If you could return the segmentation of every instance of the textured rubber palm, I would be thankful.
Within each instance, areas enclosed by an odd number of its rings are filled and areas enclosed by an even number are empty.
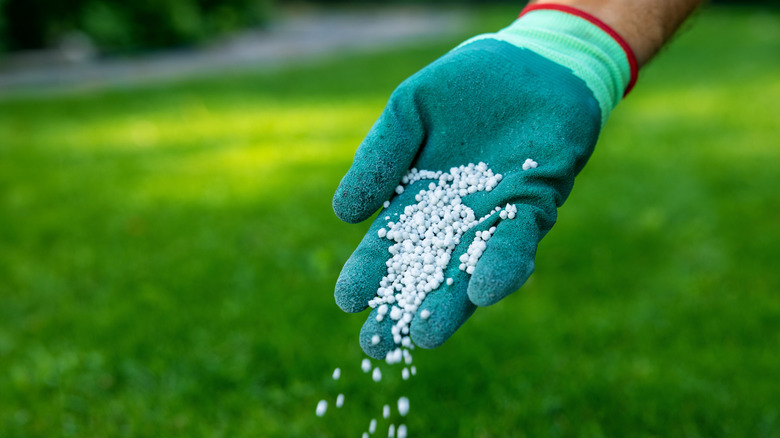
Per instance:
[[[483,39],[451,51],[402,83],[392,94],[384,111],[357,151],[352,166],[342,180],[333,199],[334,212],[345,221],[356,222],[368,219],[393,193],[393,189],[412,166],[422,169],[448,171],[451,167],[482,161],[504,178],[494,190],[467,195],[463,200],[480,218],[498,206],[517,204],[517,219],[499,221],[498,214],[466,233],[454,251],[445,275],[454,279],[454,285],[443,286],[429,294],[421,307],[432,312],[427,321],[416,317],[411,326],[412,341],[423,347],[432,348],[448,339],[474,311],[477,305],[493,304],[521,286],[531,273],[537,244],[555,222],[557,209],[571,192],[575,175],[580,171],[593,151],[601,127],[601,112],[598,102],[585,82],[568,69],[532,51],[500,41]],[[350,313],[364,310],[385,274],[390,241],[377,237],[377,230],[386,224],[384,216],[402,211],[406,205],[415,203],[414,195],[428,183],[422,181],[410,185],[403,194],[393,197],[388,211],[381,214],[345,265],[337,282],[335,296],[339,306]],[[371,357],[382,358],[393,345],[388,339],[390,320],[379,323],[370,316],[361,331],[360,344]],[[465,252],[476,231],[486,229],[493,225],[498,226],[472,276],[458,269],[457,258]],[[522,171],[522,164],[528,157],[539,163],[537,168]],[[372,334],[380,334],[383,340],[379,345],[371,345]]]

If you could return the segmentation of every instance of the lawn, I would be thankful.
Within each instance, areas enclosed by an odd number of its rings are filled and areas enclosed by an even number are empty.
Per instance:
[[[642,73],[637,89],[617,108],[552,232],[540,245],[536,273],[522,290],[494,307],[482,309],[442,348],[416,352],[417,377],[409,383],[387,368],[382,384],[374,384],[358,369],[363,356],[356,340],[365,315],[344,315],[333,302],[333,287],[341,266],[369,226],[341,224],[331,212],[331,196],[356,147],[381,110],[393,87],[458,41],[340,59],[271,73],[248,73],[126,88],[0,102],[0,437],[199,436],[252,437],[359,437],[384,403],[404,393],[411,399],[410,436],[453,437],[780,437],[780,169],[780,11],[717,8],[706,11]],[[474,25],[462,37],[500,27],[513,18],[517,8],[479,9]],[[313,415],[318,399],[346,393],[346,406],[319,419]],[[334,383],[329,374],[341,366],[342,379]]]

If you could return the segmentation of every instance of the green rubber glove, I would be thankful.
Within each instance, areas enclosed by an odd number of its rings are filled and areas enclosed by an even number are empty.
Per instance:
[[[389,240],[378,237],[377,231],[387,224],[386,216],[400,214],[428,182],[416,182],[399,196],[393,191],[411,167],[446,172],[452,167],[482,162],[504,177],[494,189],[467,195],[463,200],[480,218],[498,206],[515,203],[518,212],[514,220],[501,220],[496,214],[465,234],[453,252],[444,276],[455,280],[427,294],[423,307],[431,312],[427,319],[414,317],[410,330],[413,343],[429,349],[440,345],[453,334],[478,307],[493,304],[519,288],[533,272],[537,244],[555,223],[557,209],[569,195],[575,178],[591,154],[605,120],[636,78],[636,63],[626,43],[602,22],[577,10],[563,6],[541,5],[528,7],[511,26],[499,32],[471,38],[402,83],[392,94],[386,107],[356,152],[353,164],[340,183],[333,200],[334,212],[344,221],[355,224],[368,218],[391,198],[390,206],[382,212],[343,268],[335,288],[336,303],[346,312],[361,312],[376,294],[381,279],[387,272]],[[375,308],[361,329],[360,344],[370,357],[382,358],[395,347],[389,319],[377,323]],[[497,227],[471,276],[459,269],[458,257],[465,252],[476,231]],[[535,161],[539,167],[522,170],[527,158]],[[371,343],[373,335],[380,334],[381,343]]]

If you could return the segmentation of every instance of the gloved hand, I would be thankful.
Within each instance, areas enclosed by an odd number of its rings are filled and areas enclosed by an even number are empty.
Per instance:
[[[533,271],[537,244],[555,223],[557,210],[571,191],[574,179],[591,154],[603,123],[636,78],[636,63],[628,45],[605,25],[593,17],[571,8],[547,4],[528,7],[511,26],[497,33],[473,37],[403,82],[392,94],[385,109],[356,152],[352,166],[341,181],[333,200],[334,212],[345,222],[356,223],[368,218],[387,200],[393,198],[388,208],[381,213],[345,265],[336,283],[335,301],[346,312],[360,312],[376,294],[381,279],[387,272],[388,249],[392,242],[376,235],[387,224],[386,216],[400,213],[429,182],[416,182],[397,197],[394,190],[410,168],[447,172],[450,168],[482,161],[504,177],[492,191],[470,194],[462,199],[480,218],[498,206],[515,203],[518,212],[513,220],[501,220],[497,214],[464,234],[444,274],[455,281],[451,285],[443,284],[425,298],[423,307],[432,312],[427,319],[414,317],[410,330],[413,343],[425,348],[438,347],[458,329],[478,306],[492,305],[520,287]],[[362,328],[360,342],[367,355],[383,359],[387,352],[395,348],[389,319],[377,323],[375,308]],[[458,257],[465,252],[476,232],[493,227],[497,227],[472,275],[460,270]],[[530,157],[539,167],[523,170],[522,165]],[[371,337],[379,333],[382,342],[372,344]]]

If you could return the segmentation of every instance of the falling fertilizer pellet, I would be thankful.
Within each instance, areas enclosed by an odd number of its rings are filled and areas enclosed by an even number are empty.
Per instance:
[[[316,416],[321,417],[326,413],[327,409],[327,401],[323,400],[320,400],[317,406],[316,411]]]
[[[402,416],[406,416],[409,411],[409,401],[407,397],[400,397],[397,403],[398,409],[399,414]]]
[[[392,346],[385,355],[385,362],[389,365],[404,363],[401,373],[402,380],[406,381],[418,374],[410,353],[415,347],[410,334],[413,320],[418,317],[425,322],[432,316],[431,308],[423,308],[426,297],[443,285],[452,286],[458,281],[465,281],[476,272],[481,258],[488,251],[502,220],[513,220],[518,214],[517,206],[504,200],[489,211],[476,212],[464,203],[464,198],[479,192],[490,192],[500,184],[503,178],[501,174],[494,173],[484,162],[449,168],[449,172],[412,169],[401,180],[393,193],[413,201],[401,209],[397,206],[377,221],[385,221],[372,238],[390,241],[385,273],[379,282],[375,295],[368,300],[367,306],[375,310],[376,333],[368,333],[371,347],[392,340]],[[367,358],[362,360],[360,367],[364,373],[370,373],[374,382],[382,382],[382,371]],[[403,424],[388,424],[388,438],[407,438],[407,427]],[[405,417],[409,412],[409,399],[403,396],[397,399],[398,416]],[[368,430],[361,435],[365,438],[377,431],[377,419],[371,419]],[[522,165],[523,171],[536,168],[539,163],[529,158]],[[317,415],[322,417],[327,409],[327,401],[321,400],[317,406]],[[390,404],[382,406],[382,418],[388,420],[391,416]],[[335,404],[339,408],[344,404],[344,394],[338,394]],[[338,381],[341,376],[341,368],[333,370],[333,379]],[[383,208],[390,209],[393,199],[383,202]],[[434,324],[439,322],[435,319],[422,324]],[[446,294],[455,288],[447,288]]]

